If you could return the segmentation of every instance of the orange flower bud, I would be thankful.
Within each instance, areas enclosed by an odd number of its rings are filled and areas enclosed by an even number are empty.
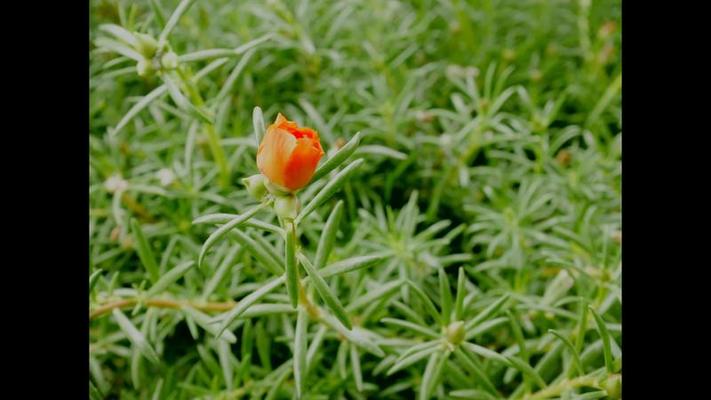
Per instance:
[[[279,188],[291,192],[297,191],[307,185],[314,173],[317,165],[324,154],[317,131],[310,128],[299,127],[296,122],[288,121],[280,112],[275,122],[267,128],[266,133],[259,147],[257,154],[257,164],[260,172],[268,178],[270,182]]]

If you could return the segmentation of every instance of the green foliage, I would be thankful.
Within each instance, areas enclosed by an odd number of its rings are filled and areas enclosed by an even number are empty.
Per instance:
[[[503,0],[342,1],[147,1],[99,0],[91,2],[90,105],[90,383],[90,398],[153,399],[216,399],[449,398],[476,399],[618,398],[621,375],[621,115],[620,2]],[[241,181],[258,173],[255,160],[260,139],[278,112],[318,131],[326,153],[309,185],[297,194],[300,210],[293,219],[276,215],[270,194],[257,203]]]

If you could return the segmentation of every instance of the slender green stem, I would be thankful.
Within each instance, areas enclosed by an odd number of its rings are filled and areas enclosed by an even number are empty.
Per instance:
[[[230,169],[223,149],[220,144],[220,138],[213,124],[207,123],[203,124],[207,137],[209,146],[219,170],[220,182],[221,187],[226,188],[229,186],[230,180]]]
[[[296,257],[296,225],[292,220],[284,223],[284,228],[287,233],[286,238],[285,252],[286,268],[286,284],[287,292],[291,304],[295,309],[298,305],[299,293],[299,280],[298,267]]]
[[[224,150],[220,143],[220,137],[213,123],[204,122],[203,127],[212,156],[218,168],[220,185],[223,189],[229,187],[230,181],[230,170]],[[193,81],[192,77],[186,69],[180,68],[178,73],[185,87],[187,93],[193,103],[199,108],[203,108],[205,103],[196,86]]]
[[[140,302],[147,307],[179,309],[185,306],[189,306],[201,311],[216,312],[223,312],[231,309],[239,303],[233,301],[221,302],[207,302],[196,300],[180,300],[160,298],[140,299],[136,297],[112,301],[103,304],[90,311],[90,320],[92,320],[109,313],[114,309],[124,309],[132,307]]]

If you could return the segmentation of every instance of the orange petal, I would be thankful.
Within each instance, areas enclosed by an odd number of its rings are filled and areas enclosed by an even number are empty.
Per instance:
[[[260,146],[257,153],[257,164],[260,171],[263,174],[272,182],[285,187],[285,177],[284,173],[286,165],[295,147],[297,141],[295,137],[285,130],[279,128],[274,124],[269,126]]]
[[[273,125],[278,126],[284,123],[288,123],[289,122],[288,120],[283,114],[279,113],[278,113],[277,117]]]
[[[309,138],[301,138],[296,141],[296,144],[286,165],[284,175],[285,179],[283,185],[291,190],[297,190],[307,185],[312,178],[319,161],[324,154],[322,149],[318,140],[314,140]]]
[[[277,127],[287,131],[293,135],[298,139],[305,137],[307,138],[314,139],[318,141],[319,139],[318,133],[314,130],[310,128],[306,127],[299,127],[297,123],[293,121],[290,121],[280,113],[279,113],[276,120],[274,124]]]
[[[306,127],[299,127],[297,123],[289,120],[283,115],[279,113],[274,123],[269,126],[257,153],[257,164],[261,172],[273,183],[287,190],[295,191],[305,186],[311,179],[318,163],[324,153],[321,146],[318,133],[313,129]]]

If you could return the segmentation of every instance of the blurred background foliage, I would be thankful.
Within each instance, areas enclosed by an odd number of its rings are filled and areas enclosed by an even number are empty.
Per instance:
[[[518,332],[504,316],[472,341],[502,354],[520,354],[518,331],[528,351],[526,362],[552,387],[564,380],[574,359],[549,328],[570,335],[587,373],[605,367],[602,343],[591,314],[582,327],[578,310],[590,303],[608,324],[616,360],[620,361],[621,111],[620,1],[448,0],[390,1],[199,1],[186,10],[168,40],[178,57],[205,49],[233,49],[257,39],[266,38],[239,56],[180,62],[184,76],[196,77],[194,88],[215,114],[214,129],[226,160],[218,164],[209,133],[169,97],[159,97],[136,115],[119,133],[110,133],[132,106],[162,83],[160,76],[139,77],[134,60],[109,51],[96,40],[109,35],[98,27],[108,23],[157,37],[179,1],[90,1],[90,260],[92,313],[114,302],[141,296],[151,285],[145,263],[154,263],[161,276],[186,260],[194,260],[212,227],[191,224],[198,216],[213,212],[240,213],[251,202],[239,179],[257,173],[251,110],[259,105],[268,124],[280,113],[318,131],[329,156],[359,131],[363,137],[357,154],[366,160],[337,196],[302,226],[301,246],[312,252],[335,200],[343,199],[345,210],[331,262],[384,250],[393,253],[387,260],[352,277],[329,281],[345,303],[402,277],[418,282],[438,308],[438,267],[456,284],[459,266],[467,273],[468,309],[474,315],[504,293],[510,293]],[[239,340],[228,349],[208,334],[197,334],[182,312],[138,301],[123,310],[144,333],[160,357],[157,365],[142,361],[136,346],[109,311],[91,318],[91,392],[118,398],[291,398],[294,379],[287,374],[295,315],[272,312],[241,320],[234,332]],[[308,396],[326,398],[415,398],[425,367],[423,360],[389,377],[376,369],[383,358],[369,354],[341,365],[343,338],[324,330],[318,366],[309,369]],[[228,304],[261,286],[266,278],[242,248],[224,242],[208,258],[208,270],[190,269],[156,297]],[[395,329],[379,319],[423,309],[406,289],[381,305],[383,310],[363,320],[363,326],[378,334],[387,355],[399,355],[407,342],[389,345],[386,338],[418,339],[412,332]],[[520,397],[537,391],[525,373],[484,359],[481,367],[500,397]],[[451,371],[431,393],[438,398],[478,398],[464,378]],[[554,396],[609,396],[571,383]],[[323,186],[316,183],[303,191],[306,200]]]

